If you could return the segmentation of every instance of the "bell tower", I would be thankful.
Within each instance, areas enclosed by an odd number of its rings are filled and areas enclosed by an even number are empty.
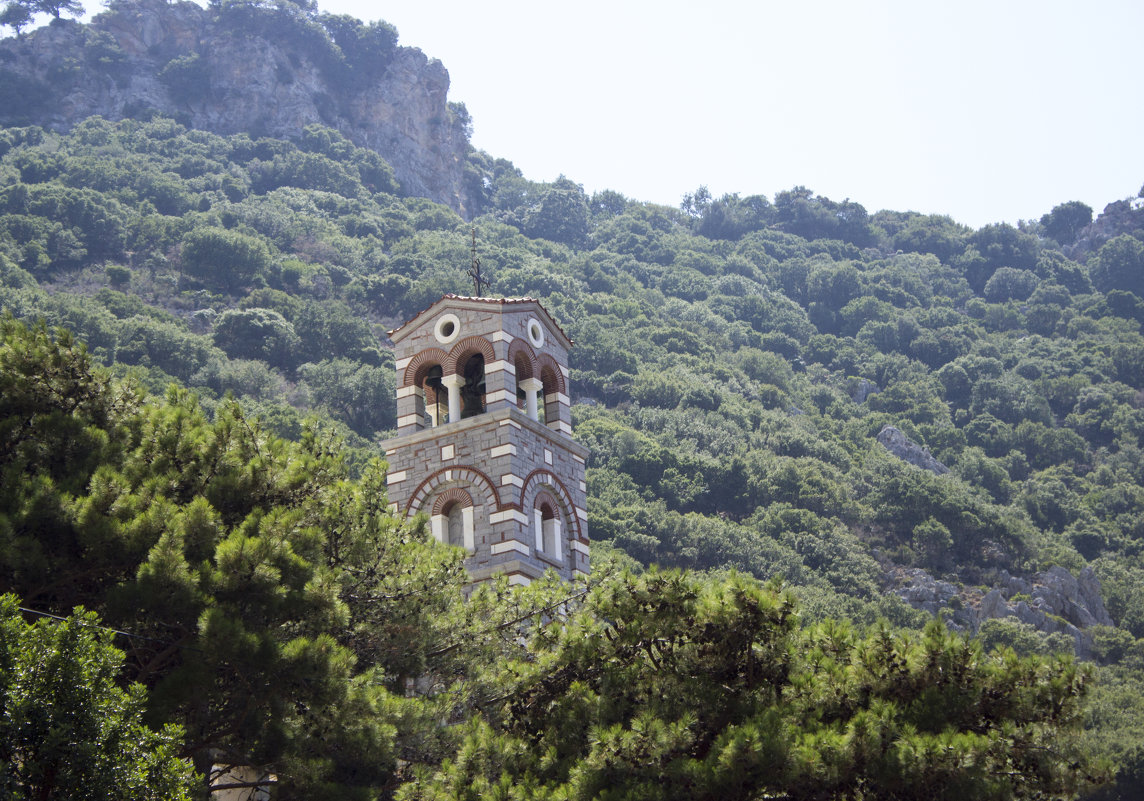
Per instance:
[[[427,513],[434,537],[467,550],[466,567],[474,583],[505,573],[512,583],[526,584],[552,568],[567,580],[589,573],[585,472],[588,450],[571,439],[567,359],[572,343],[539,302],[531,298],[465,297],[449,294],[389,334],[396,347],[398,434],[384,444],[389,465],[388,492],[391,504],[404,516]]]

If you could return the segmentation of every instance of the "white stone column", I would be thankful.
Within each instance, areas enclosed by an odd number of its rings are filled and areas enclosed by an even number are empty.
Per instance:
[[[462,508],[463,531],[464,547],[469,554],[475,553],[474,507],[470,506]]]
[[[536,378],[528,378],[518,382],[518,386],[526,392],[526,408],[529,419],[538,420],[538,396],[543,387],[542,382]]]
[[[460,392],[461,388],[464,384],[464,377],[453,373],[452,375],[442,377],[442,385],[446,387],[448,391],[448,414],[450,423],[456,422],[461,419],[461,397]]]

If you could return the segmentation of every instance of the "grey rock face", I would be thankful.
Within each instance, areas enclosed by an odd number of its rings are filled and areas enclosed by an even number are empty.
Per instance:
[[[344,86],[329,67],[330,54],[303,38],[278,33],[256,34],[231,30],[219,23],[210,11],[188,2],[167,3],[160,0],[121,0],[87,26],[67,21],[40,28],[23,37],[0,41],[0,65],[8,75],[61,92],[35,112],[33,119],[19,119],[0,108],[0,124],[36,124],[60,132],[95,114],[115,121],[150,108],[193,127],[221,134],[247,133],[282,138],[296,138],[307,124],[320,124],[336,129],[356,145],[377,151],[392,167],[406,194],[426,197],[465,213],[463,170],[468,141],[462,125],[455,121],[447,106],[449,76],[443,65],[414,48],[398,48],[384,70],[360,87]],[[96,34],[113,38],[124,58],[114,69],[84,67],[62,80],[58,67],[85,52],[86,43]],[[207,90],[180,96],[159,75],[174,59],[194,59],[194,70]]]
[[[939,475],[948,473],[950,469],[932,456],[927,449],[910,440],[904,433],[895,427],[886,425],[877,436],[877,441],[893,455],[911,464]]]
[[[1109,203],[1093,222],[1082,230],[1076,242],[1063,248],[1066,255],[1074,260],[1083,261],[1091,254],[1096,252],[1107,241],[1121,234],[1130,233],[1144,225],[1144,204],[1138,199],[1133,200],[1122,200]]]
[[[1075,577],[1059,565],[1048,570],[1026,578],[1012,576],[1005,571],[1001,572],[999,585],[985,591],[972,589],[960,590],[953,584],[936,579],[921,569],[899,569],[894,576],[898,595],[913,607],[935,614],[943,610],[951,627],[976,632],[986,620],[1012,617],[1045,633],[1061,632],[1069,635],[1074,641],[1074,649],[1080,658],[1091,656],[1092,638],[1086,630],[1095,625],[1114,625],[1103,603],[1099,581],[1091,569],[1085,566]]]
[[[871,396],[880,392],[880,388],[874,383],[862,377],[854,388],[851,396],[855,403],[862,404]]]
[[[935,579],[922,569],[904,570],[900,578],[908,582],[898,589],[899,596],[913,607],[936,615],[940,610],[949,606],[951,600],[959,594],[958,588],[951,583]]]

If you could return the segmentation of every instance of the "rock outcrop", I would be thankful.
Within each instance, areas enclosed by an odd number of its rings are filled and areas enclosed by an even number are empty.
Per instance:
[[[887,425],[878,434],[877,441],[894,456],[916,466],[939,475],[949,473],[949,468],[932,456],[927,449],[911,440],[900,430],[893,426]]]
[[[952,583],[934,578],[924,570],[899,568],[892,576],[898,596],[914,607],[934,615],[943,614],[952,628],[975,633],[986,620],[1011,617],[1044,633],[1064,633],[1073,639],[1075,652],[1082,658],[1091,655],[1092,639],[1087,630],[1095,625],[1110,626],[1114,625],[1103,603],[1100,583],[1090,567],[1083,568],[1075,577],[1063,567],[1055,566],[1026,579],[1001,571],[996,586],[990,589],[978,588],[961,589]]]
[[[1144,199],[1137,198],[1129,200],[1122,200],[1107,204],[1101,214],[1089,225],[1080,231],[1076,242],[1063,248],[1064,253],[1070,258],[1080,261],[1087,261],[1089,256],[1099,250],[1104,243],[1122,234],[1130,234],[1144,227]]]
[[[851,396],[853,401],[858,404],[864,403],[869,397],[880,392],[880,388],[874,383],[864,378],[860,378],[856,383],[852,389]]]
[[[9,102],[0,103],[0,125],[34,124],[62,131],[95,114],[113,120],[159,112],[190,126],[221,134],[248,133],[252,136],[297,137],[306,125],[319,124],[336,129],[357,146],[375,150],[391,165],[405,193],[441,202],[464,214],[466,207],[463,172],[468,143],[465,120],[454,114],[446,100],[450,77],[442,64],[414,48],[392,46],[375,72],[346,81],[345,57],[315,20],[268,8],[220,21],[216,11],[187,2],[168,3],[161,0],[118,0],[88,25],[60,20],[21,37],[0,40],[0,82],[9,88],[0,92]]]

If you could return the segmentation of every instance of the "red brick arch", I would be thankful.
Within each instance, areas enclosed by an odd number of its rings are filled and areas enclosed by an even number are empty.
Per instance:
[[[510,345],[505,359],[516,367],[517,356],[523,356],[524,370],[516,369],[516,379],[518,383],[523,380],[534,377],[536,373],[536,354],[530,345],[521,338],[515,338]]]
[[[571,495],[557,476],[551,471],[544,469],[537,469],[528,475],[524,481],[519,496],[520,508],[527,512],[535,507],[537,497],[543,493],[552,497],[566,518],[569,532],[575,539],[583,540],[583,532],[581,522],[576,512],[576,508]]]
[[[421,482],[411,495],[407,504],[405,512],[406,516],[410,516],[424,509],[428,500],[434,497],[438,491],[443,489],[442,494],[457,489],[467,490],[471,501],[475,506],[474,493],[482,497],[495,511],[502,508],[498,491],[491,479],[481,471],[469,466],[455,466],[437,470]]]
[[[431,348],[420,352],[414,356],[403,372],[402,387],[411,386],[419,386],[430,368],[435,365],[441,365],[444,373],[444,366],[449,354],[439,348]]]
[[[547,354],[541,354],[537,357],[536,364],[538,375],[544,383],[544,394],[550,394],[555,391],[563,394],[567,394],[565,381],[563,373],[555,359]]]
[[[454,502],[459,503],[462,508],[474,506],[471,494],[463,489],[458,487],[454,487],[439,494],[434,501],[432,509],[432,515],[436,516],[444,513],[444,510]]]
[[[553,510],[561,510],[564,505],[560,501],[548,487],[542,487],[538,491],[533,500],[533,509],[543,506],[546,502]]]
[[[484,358],[486,365],[491,364],[495,359],[495,353],[492,344],[482,336],[470,336],[460,341],[451,349],[443,366],[444,374],[449,375],[457,373],[458,366],[463,364],[466,359],[479,352]]]

